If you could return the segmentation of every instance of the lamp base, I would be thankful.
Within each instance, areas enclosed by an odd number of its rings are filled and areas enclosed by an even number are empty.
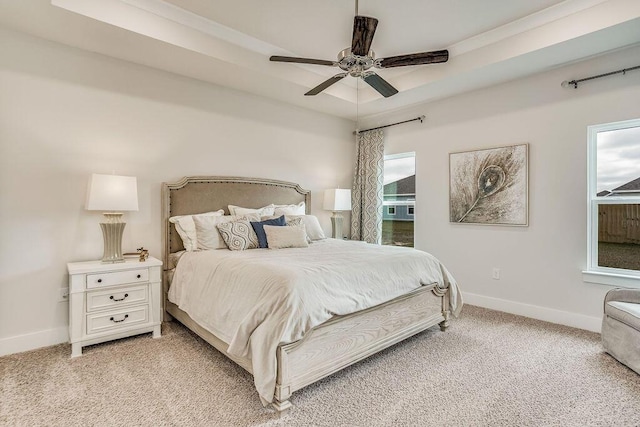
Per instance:
[[[343,218],[342,214],[334,211],[332,217],[331,215],[332,227],[332,237],[337,239],[341,239],[343,238],[342,234]]]
[[[122,213],[104,213],[107,223],[99,223],[103,233],[104,249],[102,263],[117,263],[125,261],[122,250],[122,236],[126,223],[121,222]]]

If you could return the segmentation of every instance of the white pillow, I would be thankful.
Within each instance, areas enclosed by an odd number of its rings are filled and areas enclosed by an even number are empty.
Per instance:
[[[287,205],[275,205],[274,215],[278,216],[285,215],[306,215],[306,207],[304,201],[297,204]]]
[[[228,247],[224,240],[220,234],[217,225],[223,223],[231,222],[239,220],[257,221],[261,220],[257,214],[251,214],[249,215],[233,216],[201,217],[194,218],[194,221],[197,233],[197,249],[209,250],[216,249],[225,249]]]
[[[286,215],[285,218],[288,224],[292,219],[300,218],[305,226],[308,237],[313,241],[327,239],[320,225],[317,217],[313,215]]]
[[[269,249],[294,248],[301,248],[308,247],[307,237],[303,223],[299,226],[273,226],[265,225],[264,228],[268,243]]]
[[[197,232],[193,217],[216,217],[224,215],[224,210],[221,210],[194,215],[173,216],[169,218],[169,221],[175,225],[176,230],[181,238],[186,251],[195,251],[197,248]]]
[[[233,205],[228,205],[228,208],[231,215],[257,214],[260,216],[269,216],[274,214],[275,205],[271,204],[264,207],[256,209],[250,208],[246,208]]]

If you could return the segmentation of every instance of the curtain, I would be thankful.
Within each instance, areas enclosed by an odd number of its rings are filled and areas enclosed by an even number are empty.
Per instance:
[[[384,135],[382,130],[373,130],[357,134],[356,153],[356,161],[352,193],[351,234],[351,238],[355,240],[361,240],[371,243],[381,244],[382,225],[384,149]]]

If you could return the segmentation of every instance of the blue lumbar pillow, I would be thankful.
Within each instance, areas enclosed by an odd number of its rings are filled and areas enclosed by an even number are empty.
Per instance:
[[[258,240],[259,248],[268,248],[268,243],[265,231],[264,230],[264,225],[277,226],[285,226],[286,224],[285,216],[283,215],[278,218],[265,220],[264,221],[256,222],[251,221],[251,224],[257,236]]]

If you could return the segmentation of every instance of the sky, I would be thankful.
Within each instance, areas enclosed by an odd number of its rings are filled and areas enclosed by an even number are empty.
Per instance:
[[[385,185],[391,182],[394,182],[398,180],[415,174],[415,156],[406,157],[395,159],[385,160],[384,165],[384,183]]]
[[[597,192],[604,190],[611,190],[640,177],[640,127],[622,129],[606,132],[599,132],[597,136]]]

